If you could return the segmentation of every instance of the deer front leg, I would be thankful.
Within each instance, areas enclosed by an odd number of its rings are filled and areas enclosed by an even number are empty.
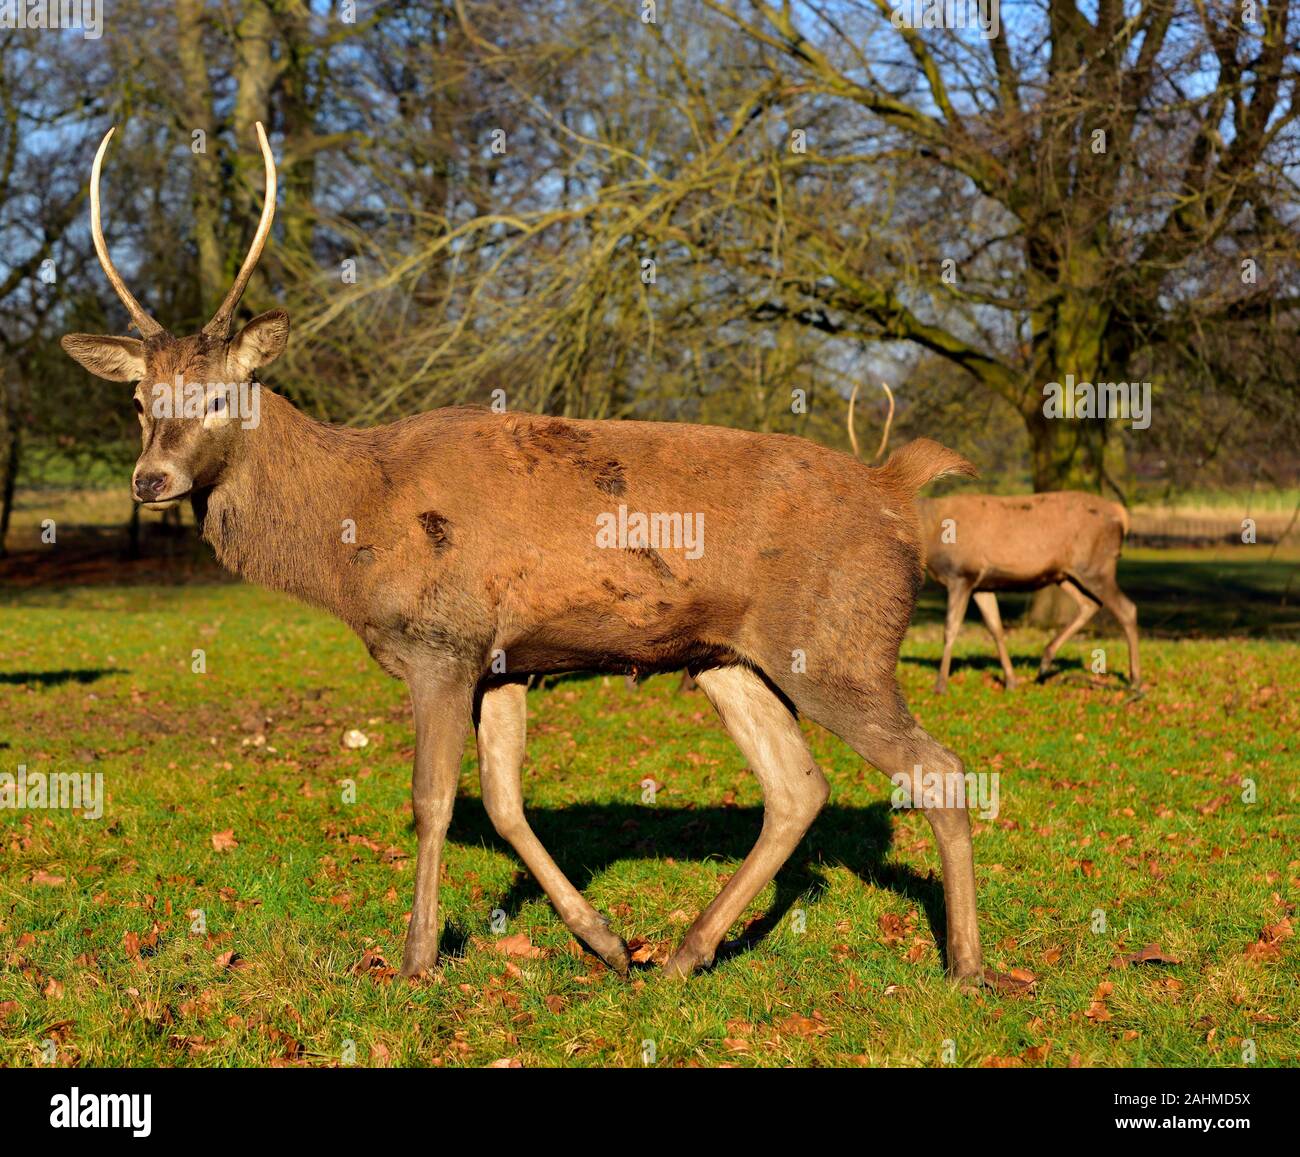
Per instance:
[[[534,876],[571,932],[620,974],[628,972],[629,956],[623,939],[608,929],[607,922],[585,899],[563,873],[528,825],[523,806],[521,772],[526,736],[526,685],[521,682],[493,687],[482,692],[475,714],[483,804],[498,834],[509,843]]]
[[[791,855],[828,798],[829,788],[825,777],[815,763],[793,714],[767,684],[749,667],[735,666],[702,671],[696,677],[753,770],[764,792],[764,820],[757,843],[728,883],[689,929],[680,947],[664,966],[666,974],[687,977],[697,968],[711,964],[721,938]]]
[[[418,844],[415,891],[400,975],[412,978],[435,968],[438,957],[439,924],[438,899],[443,843],[451,820],[463,750],[471,713],[474,679],[461,671],[446,670],[408,677],[415,724],[415,754],[412,779],[412,801]]]

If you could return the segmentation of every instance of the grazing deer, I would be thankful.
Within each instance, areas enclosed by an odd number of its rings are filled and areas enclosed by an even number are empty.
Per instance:
[[[879,470],[800,438],[681,424],[569,420],[467,407],[438,410],[368,430],[321,424],[262,387],[258,422],[237,422],[216,383],[248,382],[284,349],[290,323],[281,309],[257,315],[232,336],[231,319],[272,227],[276,186],[274,161],[262,125],[257,125],[267,185],[260,225],[233,285],[212,320],[195,336],[172,337],[133,298],[110,260],[101,228],[98,180],[111,129],[100,146],[91,173],[91,224],[98,260],[142,337],[67,335],[62,347],[89,371],[110,380],[133,382],[144,447],[132,476],[135,499],[153,509],[190,497],[204,538],[232,572],[327,608],[356,631],[382,669],[408,684],[417,736],[412,781],[418,856],[402,973],[417,976],[438,962],[440,867],[468,728],[476,727],[483,803],[494,826],[530,869],[573,934],[621,973],[629,967],[627,947],[563,874],[525,819],[521,786],[528,676],[545,672],[691,669],[756,774],[766,806],[757,843],[666,964],[679,977],[711,963],[722,937],[791,854],[828,798],[828,783],[805,744],[796,713],[802,712],[844,738],[862,757],[924,800],[935,778],[956,786],[964,765],[912,719],[895,680],[897,656],[923,575],[914,493],[933,477],[974,471],[964,458],[924,438],[903,447]],[[958,978],[982,977],[968,811],[960,806],[925,807],[942,859],[949,973]],[[660,541],[603,546],[596,533],[619,507],[671,520],[691,514],[708,533],[698,552]],[[143,383],[203,383],[201,412],[158,417]]]
[[[1104,606],[1121,624],[1128,644],[1131,688],[1141,688],[1136,607],[1119,589],[1115,571],[1130,521],[1124,506],[1083,492],[1061,491],[1018,497],[959,495],[916,501],[922,528],[926,570],[948,591],[943,654],[935,686],[936,694],[946,692],[953,647],[972,595],[998,650],[1007,690],[1017,685],[1006,643],[995,592],[999,590],[1036,590],[1057,583],[1079,607],[1075,618],[1050,642],[1041,659],[1038,681],[1046,679],[1057,651]],[[860,456],[853,417],[856,386],[849,402],[848,431],[855,456]],[[889,397],[889,413],[877,458],[883,454],[894,412],[894,398],[887,385],[882,384]]]
[[[1046,679],[1059,648],[1088,622],[1101,606],[1110,611],[1123,628],[1128,646],[1130,687],[1141,688],[1136,607],[1117,586],[1116,567],[1130,523],[1124,506],[1083,492],[1061,491],[1014,497],[963,494],[918,501],[928,572],[948,590],[943,654],[935,686],[937,694],[946,691],[953,647],[972,595],[996,646],[1008,690],[1018,685],[1009,656],[995,593],[999,590],[1035,590],[1058,584],[1078,606],[1075,618],[1050,641],[1041,659],[1038,681]]]

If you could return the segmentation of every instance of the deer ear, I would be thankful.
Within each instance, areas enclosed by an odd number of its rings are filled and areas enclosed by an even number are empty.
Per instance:
[[[250,320],[230,342],[227,354],[227,364],[237,380],[246,380],[257,368],[270,364],[282,353],[287,341],[290,326],[288,313],[280,308],[259,315]]]
[[[135,381],[144,377],[146,370],[142,341],[136,338],[82,334],[67,334],[62,337],[60,344],[67,354],[96,376],[113,381]]]

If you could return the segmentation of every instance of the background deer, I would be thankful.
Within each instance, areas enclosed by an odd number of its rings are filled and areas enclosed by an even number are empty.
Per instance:
[[[1130,521],[1124,506],[1083,492],[1061,491],[1018,497],[959,495],[916,501],[922,528],[926,570],[948,590],[944,645],[935,692],[946,692],[952,651],[972,594],[996,646],[1008,690],[1017,686],[994,591],[1003,590],[1031,591],[1058,584],[1079,607],[1075,618],[1050,642],[1041,659],[1038,680],[1046,678],[1058,649],[1086,624],[1101,606],[1112,613],[1125,632],[1129,653],[1131,688],[1141,687],[1136,607],[1117,586],[1116,569]],[[884,453],[894,412],[893,392],[882,382],[890,406],[876,460]],[[855,456],[860,456],[854,422],[855,386],[848,407],[848,432]]]
[[[1101,606],[1110,611],[1125,631],[1129,655],[1129,682],[1133,689],[1141,687],[1136,607],[1119,589],[1115,571],[1129,523],[1124,506],[1083,492],[1059,491],[1016,497],[957,495],[918,501],[929,573],[948,590],[943,654],[934,691],[945,692],[953,647],[972,595],[994,640],[1008,690],[1016,685],[995,594],[999,590],[1036,590],[1056,583],[1077,603],[1076,617],[1049,642],[1040,662],[1038,681],[1045,679],[1060,647],[1087,623]]]
[[[923,799],[922,775],[962,776],[962,762],[914,722],[894,678],[897,656],[923,574],[914,492],[933,477],[974,471],[960,456],[924,438],[903,447],[879,470],[797,437],[675,424],[568,420],[466,407],[429,412],[370,430],[317,423],[270,390],[260,390],[260,421],[245,428],[214,388],[201,416],[158,418],[144,383],[245,381],[284,350],[289,320],[280,309],[259,315],[231,336],[233,313],[270,232],[277,188],[272,153],[259,123],[267,189],[259,228],[232,287],[212,320],[196,335],[174,338],[145,312],[112,266],[100,227],[99,176],[111,130],[97,152],[91,175],[91,220],[97,256],[143,339],[68,334],[61,344],[86,369],[109,380],[133,381],[144,446],[132,478],[136,500],[157,508],[190,497],[205,539],[229,570],[331,610],[359,635],[382,668],[409,686],[416,736],[412,792],[418,850],[414,899],[401,971],[412,977],[437,962],[439,873],[468,727],[476,728],[484,806],[493,823],[536,877],[570,930],[619,972],[628,969],[627,947],[563,874],[524,818],[520,774],[526,734],[525,682],[532,673],[691,669],[763,786],[766,810],[757,843],[721,892],[694,923],[665,968],[680,976],[710,962],[724,934],[794,850],[828,797],[828,784],[802,738],[797,711],[827,726],[884,773],[912,779],[912,799]],[[942,858],[949,972],[956,978],[981,976],[971,839],[966,809],[926,808]],[[698,558],[662,545],[602,550],[596,520],[621,505],[642,512],[690,512],[704,521],[706,547]]]

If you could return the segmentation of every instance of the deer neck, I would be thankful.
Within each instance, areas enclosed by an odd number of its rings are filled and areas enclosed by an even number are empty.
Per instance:
[[[285,399],[261,386],[261,415],[257,426],[241,431],[238,446],[217,483],[194,501],[203,534],[223,566],[251,582],[286,592],[326,608],[349,620],[345,597],[347,566],[357,547],[349,527],[355,527],[382,482],[382,468],[369,446],[368,432],[324,424],[305,415]]]

